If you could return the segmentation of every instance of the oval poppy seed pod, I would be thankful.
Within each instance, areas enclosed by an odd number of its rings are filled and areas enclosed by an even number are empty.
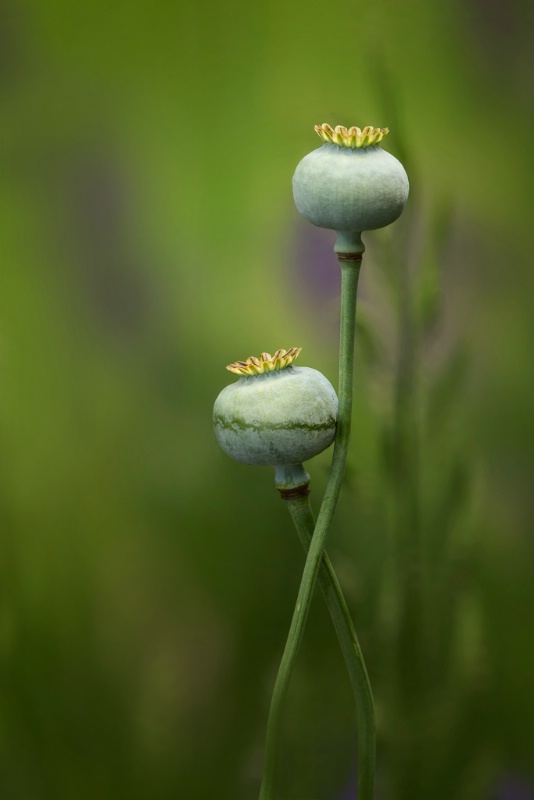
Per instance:
[[[293,179],[293,193],[297,209],[308,221],[317,226],[332,229],[346,235],[350,239],[352,234],[387,226],[398,218],[404,209],[408,197],[409,183],[404,167],[395,157],[381,148],[379,143],[388,132],[387,128],[380,129],[369,127],[363,129],[338,126],[334,129],[325,124],[314,128],[324,141],[323,145],[303,158],[297,166]]]
[[[296,347],[287,351],[279,350],[272,356],[263,352],[259,358],[251,357],[244,362],[237,362],[229,366],[229,370],[241,376],[238,381],[224,388],[215,401],[213,416],[215,435],[221,447],[230,457],[244,464],[279,466],[300,464],[325,450],[334,441],[337,413],[337,396],[330,382],[318,371],[305,367],[293,367],[293,361],[301,351]]]

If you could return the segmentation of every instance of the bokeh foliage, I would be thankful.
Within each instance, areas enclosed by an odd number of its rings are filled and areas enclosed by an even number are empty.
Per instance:
[[[526,0],[506,3],[506,14],[491,0],[311,4],[306,2],[127,3],[4,0],[1,6],[3,56],[0,66],[2,137],[0,316],[0,794],[8,800],[255,798],[257,793],[268,700],[298,584],[302,555],[269,471],[233,464],[218,450],[211,431],[211,409],[230,361],[280,347],[303,346],[301,361],[336,379],[337,265],[328,252],[333,237],[309,230],[294,211],[289,182],[297,161],[316,144],[313,123],[390,125],[387,148],[403,159],[413,184],[407,215],[390,230],[370,236],[362,279],[356,410],[350,469],[329,547],[352,607],[375,690],[378,711],[380,788],[382,800],[492,798],[508,774],[532,780],[534,769],[534,615],[532,291],[532,10]],[[317,601],[288,707],[283,783],[291,800],[336,800],[349,790],[354,774],[354,722],[349,689],[327,616]],[[310,464],[316,502],[326,478],[327,457]],[[303,257],[309,239],[321,282]]]

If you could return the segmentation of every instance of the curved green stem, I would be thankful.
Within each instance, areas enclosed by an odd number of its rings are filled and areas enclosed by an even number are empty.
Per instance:
[[[373,696],[365,664],[359,643],[343,593],[332,565],[324,551],[318,578],[319,583],[339,641],[356,702],[358,741],[358,798],[373,798],[375,756],[375,729]],[[313,514],[308,496],[286,501],[290,513],[301,542],[307,553],[313,535],[315,524]]]
[[[297,600],[273,693],[268,721],[263,781],[260,792],[260,800],[276,800],[274,793],[275,763],[275,748],[280,726],[282,706],[287,690],[291,673],[304,631],[328,533],[340,493],[345,470],[350,435],[352,406],[356,300],[361,254],[364,248],[358,235],[352,254],[345,248],[339,252],[342,272],[339,373],[339,402],[335,444],[330,474],[318,519],[308,553],[298,594]],[[364,787],[365,791],[360,793],[359,800],[371,800],[373,789],[373,772],[368,763],[364,769],[366,776]],[[374,763],[374,755],[370,760]]]

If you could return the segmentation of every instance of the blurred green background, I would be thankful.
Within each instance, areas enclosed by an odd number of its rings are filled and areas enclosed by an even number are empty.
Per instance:
[[[0,795],[7,800],[171,800],[251,800],[257,796],[269,699],[304,559],[269,470],[235,465],[216,447],[211,424],[212,401],[231,377],[223,366],[261,351],[301,345],[300,363],[320,369],[336,384],[339,281],[330,232],[317,231],[297,217],[291,197],[291,176],[299,159],[319,144],[314,123],[390,126],[385,147],[403,160],[413,185],[406,214],[391,229],[366,236],[367,252],[361,279],[355,420],[349,469],[329,548],[351,606],[374,686],[379,731],[379,799],[392,800],[526,800],[534,795],[534,498],[532,197],[534,104],[533,8],[529,0],[406,1],[213,3],[2,0],[0,7],[1,184],[0,189]],[[325,611],[317,600],[288,700],[279,800],[348,800],[355,784],[355,719],[348,682]],[[316,508],[327,476],[328,456],[309,464]]]

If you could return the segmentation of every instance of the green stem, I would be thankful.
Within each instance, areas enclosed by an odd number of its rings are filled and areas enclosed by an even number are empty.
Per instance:
[[[335,572],[326,553],[323,553],[318,580],[339,641],[356,702],[358,741],[358,798],[373,798],[375,756],[375,730],[373,697],[369,680],[362,653],[349,611]],[[315,525],[313,514],[308,496],[287,500],[287,505],[303,547],[307,553],[312,538]]]
[[[264,771],[259,800],[276,800],[274,793],[276,744],[280,728],[282,707],[289,683],[291,673],[303,635],[328,533],[342,486],[346,463],[350,435],[352,408],[356,299],[361,255],[364,249],[358,234],[351,254],[345,246],[340,252],[340,261],[342,272],[339,371],[339,402],[335,444],[330,474],[314,534],[311,542],[285,647],[272,696],[267,729]],[[360,794],[359,800],[372,800],[372,778],[366,782],[365,793]],[[372,775],[368,767],[363,769]]]

